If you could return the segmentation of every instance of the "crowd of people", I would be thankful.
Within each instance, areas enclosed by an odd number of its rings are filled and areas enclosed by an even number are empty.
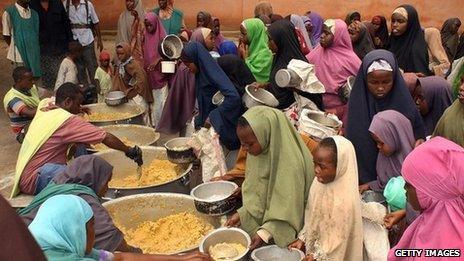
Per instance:
[[[226,38],[221,32],[220,19],[205,11],[198,12],[195,29],[187,29],[182,11],[175,8],[173,0],[159,0],[156,9],[144,9],[141,0],[125,0],[125,9],[119,16],[115,43],[109,51],[103,48],[98,15],[91,0],[18,0],[7,8],[2,17],[3,35],[9,47],[6,58],[12,62],[14,85],[4,97],[4,108],[10,120],[13,134],[21,145],[16,167],[12,197],[20,193],[34,195],[33,203],[18,212],[22,222],[1,198],[2,249],[0,259],[10,259],[13,253],[23,255],[24,260],[176,260],[209,260],[210,256],[197,252],[185,255],[145,255],[136,247],[129,245],[101,203],[112,175],[113,167],[99,156],[85,155],[87,144],[101,143],[120,151],[140,165],[144,162],[140,148],[127,146],[115,136],[85,121],[79,114],[90,113],[82,104],[103,101],[109,91],[123,91],[130,102],[144,109],[144,123],[162,133],[185,136],[188,127],[214,129],[225,152],[237,151],[235,166],[224,175],[213,179],[237,182],[239,190],[234,194],[242,199],[242,207],[227,218],[226,226],[241,228],[251,235],[250,250],[268,244],[303,250],[308,260],[369,260],[364,236],[362,194],[368,191],[384,199],[389,211],[384,217],[381,225],[388,229],[390,249],[382,257],[389,260],[406,260],[396,250],[413,249],[441,249],[464,251],[464,183],[460,171],[464,169],[464,35],[459,33],[460,18],[448,18],[440,29],[421,26],[419,12],[411,5],[400,5],[388,16],[376,15],[366,22],[359,11],[350,12],[345,19],[325,18],[313,11],[285,16],[275,13],[270,3],[261,1],[254,9],[254,18],[245,19],[236,29],[240,31],[238,42]],[[314,136],[300,129],[302,114],[307,108],[339,119],[343,124],[336,135]],[[168,35],[177,35],[183,42],[183,49],[174,74],[162,73],[160,43]],[[247,87],[269,91],[278,101],[277,107],[259,106],[248,109],[241,103]],[[279,71],[289,68],[291,64],[299,67],[300,86],[281,87],[276,79]],[[225,97],[220,104],[213,103],[212,98],[218,91]],[[426,260],[424,255],[410,260]],[[354,79],[347,93],[350,78]],[[34,85],[40,78],[42,86]]]

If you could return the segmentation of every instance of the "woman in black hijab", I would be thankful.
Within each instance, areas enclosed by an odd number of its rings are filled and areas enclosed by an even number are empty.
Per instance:
[[[279,109],[285,109],[291,106],[295,101],[294,92],[314,102],[319,109],[323,109],[322,100],[322,94],[311,94],[288,88],[282,88],[277,85],[275,78],[277,72],[281,69],[286,69],[289,62],[293,59],[301,60],[307,62],[306,58],[302,53],[295,30],[294,26],[289,20],[284,19],[274,22],[268,29],[269,36],[270,38],[269,47],[275,54],[272,68],[270,76],[270,85],[268,90],[276,97],[279,102]]]
[[[238,92],[241,97],[245,92],[245,87],[250,84],[257,82],[248,67],[241,58],[236,55],[229,54],[221,56],[217,60],[219,65],[234,85]]]
[[[376,165],[378,150],[376,143],[371,138],[368,130],[374,116],[376,113],[386,110],[395,110],[401,113],[410,120],[413,127],[415,139],[417,144],[425,138],[425,128],[419,113],[404,80],[396,62],[395,58],[391,52],[384,50],[374,50],[365,56],[355,81],[350,97],[348,107],[348,118],[346,130],[346,136],[354,145],[356,152],[360,184],[364,184],[368,182],[376,179]]]
[[[459,18],[450,18],[445,21],[442,27],[441,32],[441,36],[442,44],[447,54],[450,63],[453,63],[457,50],[459,42],[459,36],[458,31],[461,25],[461,22]]]
[[[424,32],[421,27],[417,11],[413,6],[407,5],[401,5],[393,11],[391,18],[391,34],[389,40],[388,50],[393,53],[398,61],[399,67],[405,72],[421,73],[425,75],[431,75],[429,68],[429,64],[427,44],[425,40]]]

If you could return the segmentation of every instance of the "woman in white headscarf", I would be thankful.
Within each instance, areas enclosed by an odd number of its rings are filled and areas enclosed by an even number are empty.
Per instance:
[[[311,186],[305,214],[305,224],[297,240],[289,246],[301,249],[305,248],[309,260],[338,260],[357,261],[363,259],[363,236],[360,198],[358,190],[358,177],[356,156],[354,148],[350,141],[339,135],[322,140],[319,144],[314,157],[315,169],[315,178]]]
[[[132,56],[139,62],[143,65],[142,40],[143,37],[144,19],[145,14],[142,3],[142,0],[125,0],[126,8],[119,16],[117,32],[115,43],[116,45],[123,42],[130,43],[131,47]]]

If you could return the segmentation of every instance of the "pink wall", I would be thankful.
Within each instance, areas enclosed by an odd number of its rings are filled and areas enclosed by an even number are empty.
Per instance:
[[[292,13],[302,14],[309,10],[313,10],[319,13],[325,18],[344,18],[347,13],[352,10],[360,11],[364,19],[370,19],[373,15],[380,14],[384,15],[388,18],[395,7],[406,2],[394,0],[393,1],[379,0],[333,0],[329,1],[321,0],[270,0],[274,8],[274,12],[285,15]],[[240,23],[243,19],[253,16],[254,7],[260,0],[177,0],[174,5],[183,11],[186,17],[187,24],[190,28],[194,25],[196,17],[196,13],[201,10],[207,10],[215,16],[220,17],[225,30],[237,30]],[[423,27],[435,26],[434,27],[440,28],[444,20],[451,17],[458,17],[464,20],[464,4],[463,0],[409,0],[408,2],[416,7],[419,13]],[[116,29],[118,16],[124,8],[124,0],[91,0],[95,3],[102,25],[103,29]],[[157,0],[143,0],[145,9],[153,9],[157,4]],[[13,3],[13,0],[0,0],[0,9],[4,9],[9,3]]]

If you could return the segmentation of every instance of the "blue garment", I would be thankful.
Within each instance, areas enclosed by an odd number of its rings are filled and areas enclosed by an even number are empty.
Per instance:
[[[66,165],[50,163],[47,163],[43,165],[43,166],[39,168],[38,173],[36,188],[34,194],[35,195],[39,194],[49,183],[55,176],[61,173],[66,169]]]
[[[195,127],[198,128],[203,126],[207,118],[209,117],[211,124],[219,135],[221,143],[229,150],[234,150],[240,148],[240,143],[236,133],[236,127],[238,119],[242,113],[242,106],[240,97],[234,85],[201,43],[195,42],[191,42],[186,44],[183,50],[183,55],[186,60],[194,63],[198,68],[198,72],[195,76],[196,93],[199,109],[199,114],[195,120]],[[217,107],[213,104],[211,99],[218,90],[224,95],[225,99],[221,105]]]
[[[73,195],[58,195],[50,198],[43,203],[39,209],[35,218],[29,226],[30,231],[39,245],[46,255],[48,260],[95,260],[95,258],[86,257],[85,253],[87,241],[86,223],[93,217],[93,213],[91,207],[80,197]],[[95,249],[92,253],[94,255],[99,255]]]
[[[224,41],[220,46],[218,51],[221,56],[228,54],[231,54],[238,55],[238,49],[234,42],[230,41]]]

